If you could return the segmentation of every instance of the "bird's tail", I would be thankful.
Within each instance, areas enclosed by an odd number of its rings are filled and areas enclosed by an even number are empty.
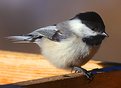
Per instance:
[[[34,39],[32,35],[24,35],[20,36],[12,36],[6,37],[11,40],[15,43],[27,43],[34,42]]]

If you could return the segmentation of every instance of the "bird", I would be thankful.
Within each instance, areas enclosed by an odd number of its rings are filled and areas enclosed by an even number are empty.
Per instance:
[[[70,19],[67,20],[56,24],[39,28],[34,31],[24,35],[12,36],[6,37],[9,39],[13,40],[13,42],[20,43],[33,43],[37,44],[40,48],[41,50],[41,54],[46,57],[48,61],[54,65],[56,67],[61,69],[70,70],[80,73],[82,72],[87,78],[90,78],[91,76],[89,72],[85,69],[80,66],[82,66],[88,62],[96,53],[99,49],[104,39],[109,36],[105,31],[105,25],[100,15],[96,12],[92,11],[87,11],[89,12],[83,12],[76,15]]]

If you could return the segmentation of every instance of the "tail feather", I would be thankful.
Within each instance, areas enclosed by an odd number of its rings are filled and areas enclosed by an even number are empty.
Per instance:
[[[22,36],[12,36],[6,37],[11,40],[15,43],[30,43],[32,39],[32,36],[27,36],[29,35],[25,36],[24,35]]]

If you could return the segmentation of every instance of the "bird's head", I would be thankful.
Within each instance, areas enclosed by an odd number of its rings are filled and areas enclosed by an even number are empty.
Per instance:
[[[103,21],[99,14],[98,14],[95,12],[86,12],[84,13],[80,13],[78,14],[73,18],[69,21],[69,23],[71,31],[75,32],[74,33],[82,38],[89,38],[93,39],[93,36],[95,40],[96,38],[102,42],[102,40],[106,37],[108,37],[108,35],[105,31],[105,26]]]

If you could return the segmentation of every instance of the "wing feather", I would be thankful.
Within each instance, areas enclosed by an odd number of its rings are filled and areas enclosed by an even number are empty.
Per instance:
[[[20,36],[10,36],[7,38],[17,41],[18,43],[22,42],[20,43],[36,42],[36,38],[37,39],[41,40],[41,38],[47,38],[53,41],[60,41],[69,37],[70,37],[71,32],[66,28],[63,26],[64,25],[60,23],[57,27],[57,25],[55,26],[49,26],[41,28],[38,29],[28,34]]]
[[[47,38],[52,39],[53,35],[59,30],[55,28],[57,27],[55,26],[48,26],[46,27],[40,28],[30,33],[30,34],[35,35],[40,35]]]

